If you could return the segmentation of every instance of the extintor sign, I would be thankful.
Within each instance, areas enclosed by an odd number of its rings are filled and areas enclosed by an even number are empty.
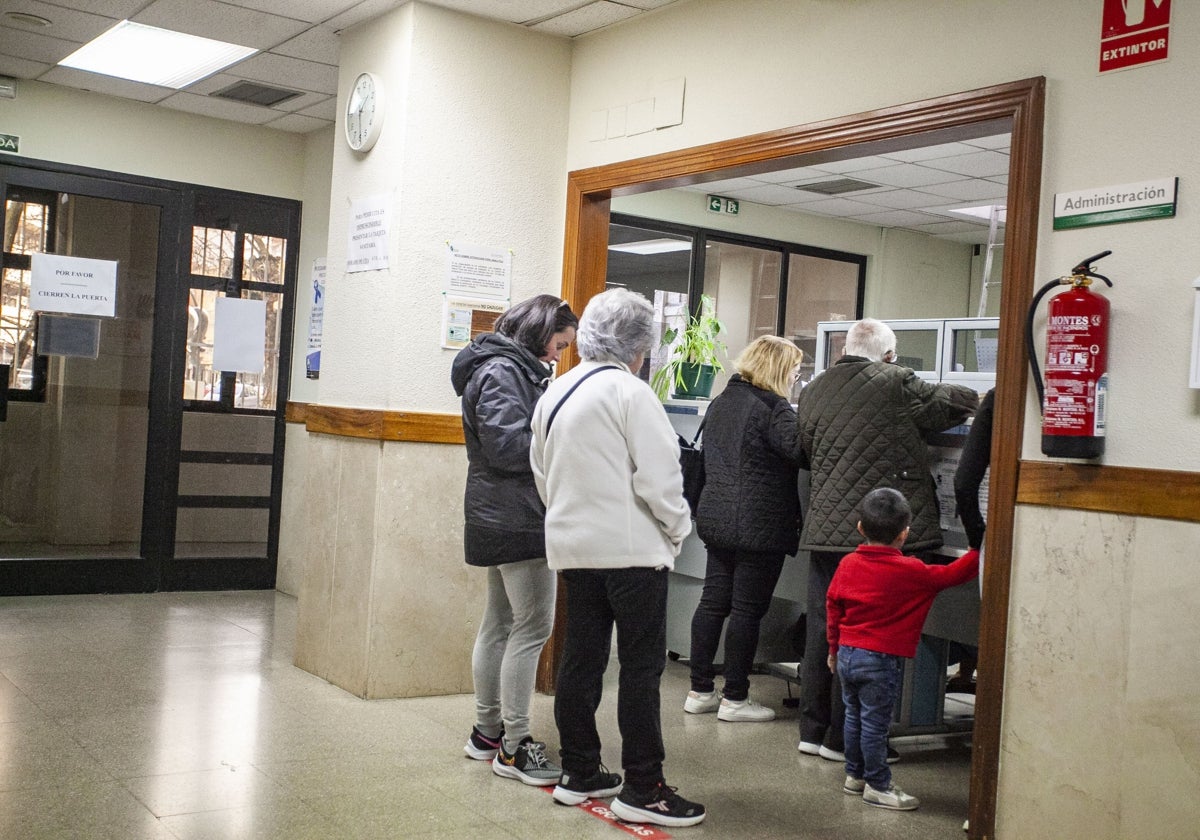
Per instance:
[[[1171,0],[1104,0],[1100,53],[1099,72],[1103,73],[1166,60],[1168,56]]]

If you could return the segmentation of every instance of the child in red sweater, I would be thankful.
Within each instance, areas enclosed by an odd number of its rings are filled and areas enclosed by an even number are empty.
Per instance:
[[[867,542],[841,560],[827,593],[828,666],[840,677],[845,708],[845,794],[860,795],[867,804],[894,810],[917,809],[919,800],[894,786],[886,759],[888,730],[901,683],[904,658],[914,657],[924,621],[939,591],[966,582],[978,575],[978,550],[972,550],[948,565],[928,565],[918,558],[905,556],[899,551],[908,536],[911,510],[906,498],[895,489],[881,488],[871,491],[861,503],[858,529]]]

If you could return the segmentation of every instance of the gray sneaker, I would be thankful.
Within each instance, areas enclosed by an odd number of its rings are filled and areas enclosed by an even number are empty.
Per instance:
[[[885,791],[880,791],[867,784],[864,789],[863,796],[863,801],[871,805],[885,809],[906,811],[918,808],[920,804],[919,799],[904,792],[893,784]]]
[[[534,741],[528,735],[511,755],[507,752],[502,743],[492,763],[493,772],[498,776],[512,778],[532,786],[548,786],[557,784],[562,774],[561,768],[546,759],[544,743]]]
[[[721,704],[722,698],[720,694],[714,691],[704,693],[690,690],[685,700],[684,711],[690,714],[702,714],[716,711]]]
[[[717,714],[718,720],[730,722],[764,722],[774,720],[775,712],[771,709],[751,700],[734,701],[727,698],[721,698]]]
[[[848,775],[846,775],[842,791],[846,794],[859,796],[863,795],[865,787],[865,780]]]

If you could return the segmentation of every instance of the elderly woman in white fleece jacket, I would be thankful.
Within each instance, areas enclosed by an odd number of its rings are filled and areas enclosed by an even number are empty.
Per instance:
[[[555,716],[560,736],[563,775],[553,797],[566,805],[619,793],[611,808],[623,820],[679,827],[697,824],[705,817],[704,806],[683,799],[664,781],[659,684],[665,661],[665,625],[668,573],[691,526],[689,509],[683,497],[677,437],[651,387],[634,374],[657,341],[652,305],[642,296],[618,287],[594,297],[583,311],[577,334],[577,347],[583,362],[551,384],[534,411],[530,457],[537,489],[546,505],[546,551],[550,569],[562,570],[567,596],[567,623],[555,699]],[[601,745],[595,722],[615,624],[620,666],[618,714],[625,782],[600,764]]]

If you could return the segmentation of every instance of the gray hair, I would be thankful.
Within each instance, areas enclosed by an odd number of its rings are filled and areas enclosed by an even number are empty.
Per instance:
[[[587,304],[580,319],[576,340],[577,350],[584,361],[616,362],[628,365],[638,357],[649,353],[657,340],[653,306],[644,296],[620,287],[610,289],[592,298]]]
[[[875,319],[863,318],[850,327],[846,335],[845,350],[847,355],[860,356],[875,362],[881,362],[890,353],[895,353],[896,345],[896,337],[892,329],[884,323]]]

